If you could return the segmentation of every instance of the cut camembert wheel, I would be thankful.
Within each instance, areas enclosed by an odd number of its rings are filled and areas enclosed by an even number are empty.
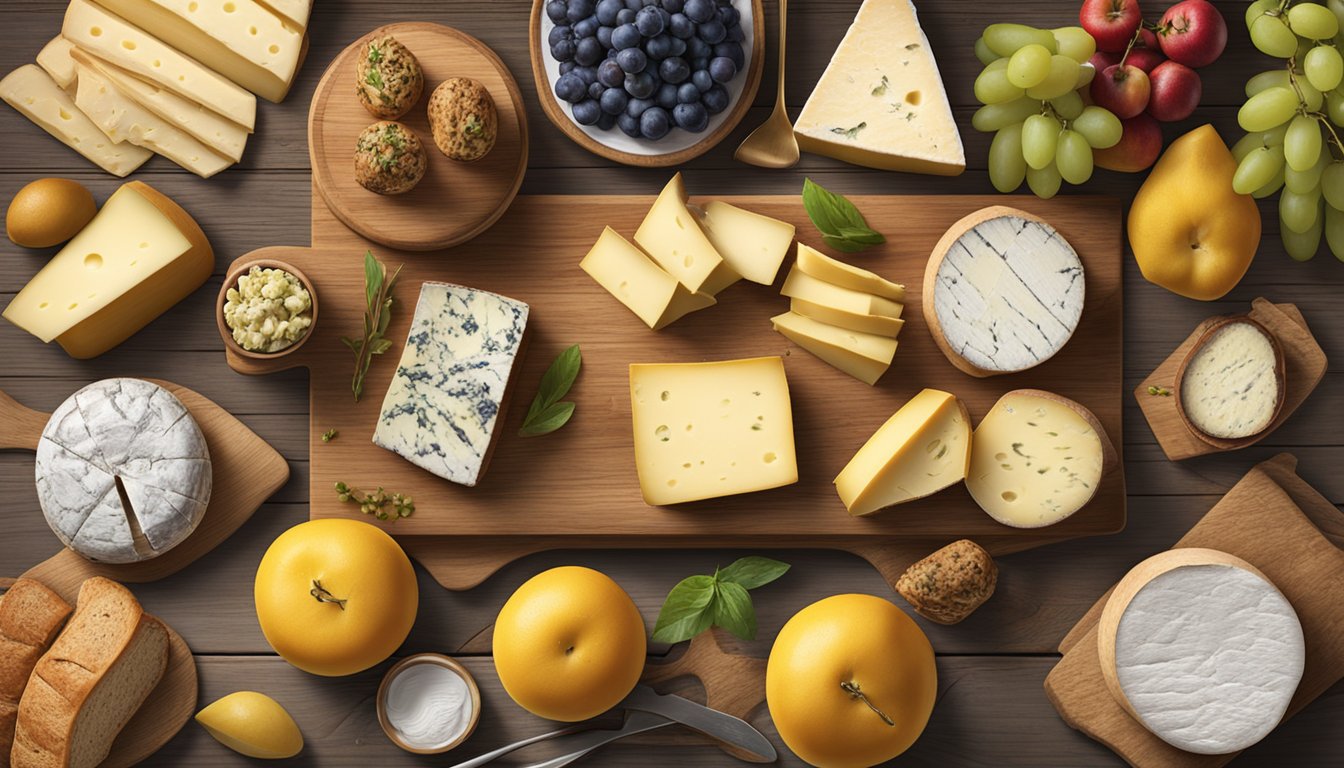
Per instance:
[[[1268,429],[1280,413],[1285,389],[1285,360],[1278,342],[1270,332],[1249,317],[1235,317],[1214,325],[1199,339],[1190,355],[1183,363],[1176,382],[1178,410],[1189,427],[1201,438],[1221,441],[1239,440],[1256,436]]]
[[[1083,264],[1072,246],[1049,224],[1032,214],[996,205],[971,214],[952,225],[937,244],[927,265],[923,289],[923,312],[934,341],[956,367],[972,376],[983,377],[1023,371],[1045,362],[1061,350],[1076,330],[1084,305],[1085,284]]]
[[[1105,606],[1098,627],[1098,646],[1103,677],[1114,698],[1143,726],[1170,745],[1196,754],[1227,754],[1246,749],[1267,736],[1281,721],[1303,675],[1306,642],[1296,612],[1283,594],[1256,567],[1232,555],[1211,549],[1186,548],[1167,551],[1141,562],[1120,581]]]

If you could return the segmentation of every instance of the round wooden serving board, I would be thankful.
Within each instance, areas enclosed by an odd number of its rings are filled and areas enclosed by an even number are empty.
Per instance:
[[[419,251],[444,249],[466,242],[490,227],[510,205],[522,182],[528,159],[528,133],[524,102],[515,79],[497,55],[479,40],[449,27],[427,22],[406,22],[380,27],[352,44],[336,57],[318,84],[309,112],[308,135],[314,186],[333,214],[343,223],[370,240],[401,250]],[[356,95],[356,58],[365,40],[388,33],[413,51],[425,74],[425,95],[400,121],[412,128],[423,144],[429,160],[425,176],[411,192],[386,197],[360,187],[354,176],[354,149],[359,132],[378,120],[365,109]],[[491,152],[480,160],[468,163],[451,160],[436,148],[429,125],[427,106],[432,89],[449,77],[467,77],[482,83],[492,96],[499,115],[498,138]]]

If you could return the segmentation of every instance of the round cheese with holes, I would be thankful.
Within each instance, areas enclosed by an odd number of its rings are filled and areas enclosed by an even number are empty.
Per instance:
[[[37,449],[36,475],[39,503],[52,530],[67,546],[91,560],[109,563],[127,563],[145,560],[166,552],[187,538],[203,518],[212,488],[211,463],[204,436],[186,407],[168,390],[142,379],[120,378],[95,382],[76,392],[56,409],[45,427]]]

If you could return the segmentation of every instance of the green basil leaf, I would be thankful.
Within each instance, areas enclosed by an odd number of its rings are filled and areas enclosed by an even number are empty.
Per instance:
[[[879,233],[873,230],[865,228],[857,228],[845,226],[840,229],[839,235],[849,241],[866,245],[876,245],[886,243],[885,237]]]
[[[833,193],[808,179],[804,179],[803,200],[806,211],[827,244],[846,252],[852,252],[885,242],[885,237],[870,228],[857,208],[844,196]]]
[[[746,588],[734,582],[720,580],[716,586],[716,597],[714,601],[714,624],[723,628],[740,638],[747,640],[755,639],[757,628],[752,600]]]
[[[843,223],[834,219],[832,212],[833,207],[828,200],[830,193],[819,185],[813,182],[809,178],[805,178],[802,195],[805,210],[818,230],[824,234],[838,234],[839,226]]]
[[[530,414],[520,430],[520,436],[527,437],[544,435],[557,430],[564,426],[571,418],[575,408],[574,402],[558,402],[551,405],[534,416]]]
[[[786,573],[791,566],[786,563],[761,556],[750,556],[739,559],[718,573],[719,581],[734,583],[750,590],[772,582]]]
[[[823,235],[823,241],[828,245],[837,250],[847,253],[852,253],[864,250],[867,246],[846,239],[842,237],[830,235]]]
[[[383,286],[384,271],[382,266],[373,255],[371,251],[366,251],[365,258],[366,305],[371,312],[377,304],[377,299]]]
[[[715,599],[716,587],[714,579],[709,576],[699,575],[685,578],[671,590],[661,609],[653,630],[653,639],[658,642],[677,643],[691,638],[708,628],[713,618],[711,606]]]
[[[581,368],[581,354],[579,345],[575,344],[563,351],[554,361],[542,377],[538,393],[532,407],[538,411],[544,410],[561,399],[569,392]]]

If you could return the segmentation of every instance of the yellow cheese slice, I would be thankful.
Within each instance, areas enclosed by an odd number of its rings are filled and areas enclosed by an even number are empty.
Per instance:
[[[710,242],[733,271],[748,280],[763,285],[772,285],[796,233],[793,225],[719,201],[713,201],[706,205],[700,221]]]
[[[878,315],[890,318],[899,318],[903,311],[903,305],[889,299],[825,282],[802,271],[795,265],[790,271],[781,290],[782,295],[807,301],[856,315]]]
[[[874,384],[890,366],[897,347],[895,339],[833,326],[793,312],[772,317],[772,323],[775,330],[829,364],[870,385]]]
[[[73,44],[61,36],[57,36],[47,43],[36,57],[37,64],[63,89],[70,90],[76,79],[75,63],[71,56],[71,52],[74,48]]]
[[[856,331],[894,338],[898,338],[904,320],[880,315],[860,315],[798,298],[791,298],[790,307],[792,312],[829,324]]]
[[[116,346],[203,284],[214,270],[213,250],[195,221],[172,200],[144,183],[133,180],[115,191],[92,221],[61,250],[13,299],[2,316],[45,342],[56,341],[74,358],[92,358]]]
[[[151,151],[123,142],[119,143],[111,140],[85,115],[79,110],[71,96],[65,91],[39,66],[31,64],[19,67],[0,81],[0,97],[35,124],[106,171],[120,177],[127,176],[152,156]]]
[[[262,5],[281,19],[301,31],[306,30],[312,9],[313,0],[260,0]]]
[[[681,174],[677,173],[664,188],[642,222],[635,235],[635,241],[662,268],[681,282],[689,291],[715,294],[741,278],[724,261],[701,228],[696,217],[687,208],[687,196]]]
[[[905,301],[905,286],[887,280],[868,270],[860,268],[827,256],[804,244],[798,244],[797,268],[804,273],[823,281],[848,289],[870,293],[900,303]]]
[[[962,481],[966,476],[971,453],[971,433],[969,416],[965,406],[954,395],[934,389],[924,389],[892,415],[859,450],[834,481],[840,497],[852,515],[867,515],[883,508],[922,498]]]
[[[607,226],[596,243],[581,262],[579,266],[613,296],[633,312],[651,329],[660,330],[688,313],[714,305],[717,301],[709,294],[693,293],[651,261],[645,253]]]

